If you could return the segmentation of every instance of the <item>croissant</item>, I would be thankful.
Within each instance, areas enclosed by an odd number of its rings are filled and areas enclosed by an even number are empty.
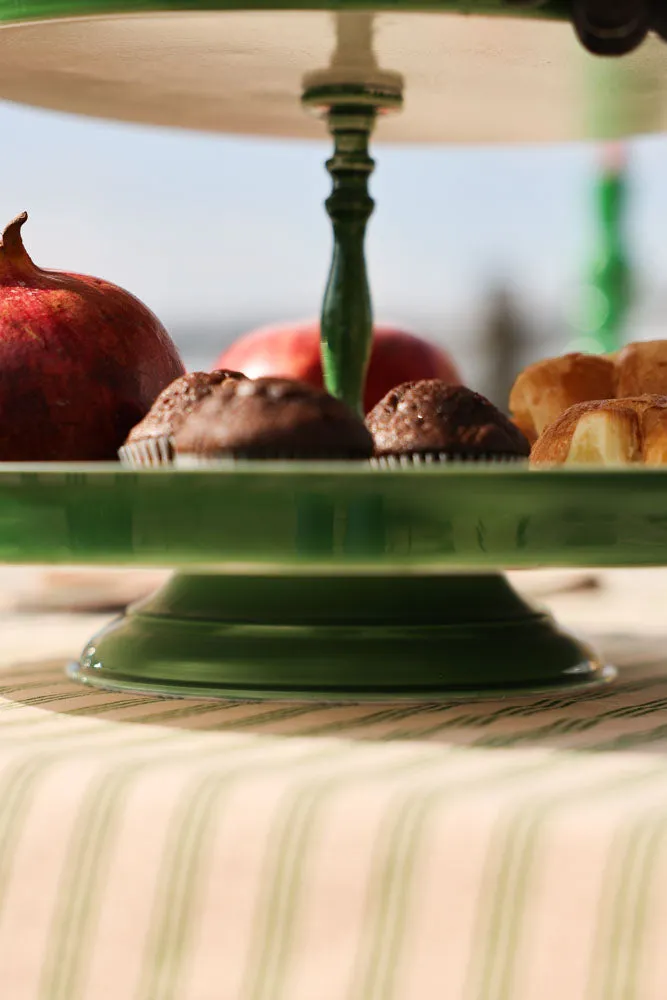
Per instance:
[[[589,401],[610,399],[616,396],[616,370],[614,362],[603,356],[572,353],[560,357],[544,360],[528,366],[517,378],[510,394],[509,407],[514,421],[532,445],[547,426],[554,422],[563,412],[575,404]]]
[[[616,397],[620,398],[652,394],[667,395],[667,340],[660,340],[633,343],[624,347],[615,358],[615,366],[617,374]]]
[[[530,462],[535,467],[575,465],[621,466],[630,464],[667,465],[667,396],[653,394],[629,398],[589,401],[571,406],[546,428],[532,448]]]
[[[532,444],[548,426],[573,405],[593,400],[632,398],[648,394],[667,395],[667,340],[634,342],[615,354],[600,356],[575,353],[541,361],[527,367],[517,378],[510,395],[510,408],[514,421]]]

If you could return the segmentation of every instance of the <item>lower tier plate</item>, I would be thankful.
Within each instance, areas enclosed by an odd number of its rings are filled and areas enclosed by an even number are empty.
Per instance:
[[[596,566],[667,565],[667,471],[640,469],[624,471],[530,471],[524,467],[479,464],[375,469],[362,464],[278,463],[245,462],[203,471],[130,471],[115,465],[0,465],[0,561],[18,563],[79,563],[157,565],[239,574],[304,573],[397,575],[542,566]]]
[[[93,638],[69,674],[76,679],[103,688],[158,694],[262,699],[373,700],[430,700],[522,690],[569,688],[605,682],[613,676],[590,649],[559,629],[549,616],[530,609],[499,574],[332,577],[328,575],[244,576],[177,574],[164,588]]]

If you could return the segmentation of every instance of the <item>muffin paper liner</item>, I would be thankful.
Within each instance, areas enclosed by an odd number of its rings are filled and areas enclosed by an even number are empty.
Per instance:
[[[214,457],[194,454],[174,454],[173,465],[178,469],[191,469],[208,468],[223,465],[233,464],[236,460],[235,456],[227,455],[222,455]]]
[[[174,454],[173,464],[177,468],[186,469],[205,468],[251,461],[260,463],[270,461],[284,461],[347,462],[366,463],[369,459],[361,459],[357,456],[352,455],[344,456],[332,456],[322,455],[316,456],[285,452],[279,453],[268,453],[260,455],[256,453],[248,454],[238,452],[236,453],[222,453],[216,456],[186,453]]]
[[[395,455],[376,456],[369,461],[374,468],[385,469],[410,468],[416,466],[443,464],[468,465],[482,463],[504,464],[527,463],[528,457],[513,455],[487,454],[480,454],[470,455],[442,452],[438,453],[419,453]]]
[[[120,448],[118,454],[122,464],[132,468],[153,468],[173,465],[173,450],[170,436],[161,436],[163,437],[150,438],[124,445]]]
[[[222,453],[218,455],[205,455],[190,453],[174,454],[171,438],[165,436],[124,445],[118,452],[121,463],[127,467],[143,469],[170,466],[182,469],[212,468],[248,461],[264,462],[269,461],[326,461],[363,463],[377,469],[410,468],[436,464],[465,465],[482,463],[503,464],[527,463],[528,459],[522,456],[493,454],[483,455],[468,455],[443,453],[424,453],[378,456],[368,459],[361,459],[356,456],[307,456],[286,452],[268,454]]]

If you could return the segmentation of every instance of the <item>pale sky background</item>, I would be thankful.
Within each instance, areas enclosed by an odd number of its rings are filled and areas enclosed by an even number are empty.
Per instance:
[[[318,313],[332,240],[322,204],[331,184],[323,166],[330,145],[239,140],[84,120],[0,103],[2,217],[7,220],[25,208],[31,217],[23,232],[30,254],[43,266],[96,274],[123,285],[143,299],[159,315],[191,363],[210,363],[229,337],[254,322],[295,318]],[[369,230],[368,257],[377,319],[398,320],[451,346],[461,356],[475,352],[474,338],[485,287],[491,282],[510,284],[530,322],[562,325],[564,343],[579,284],[593,253],[591,192],[596,154],[590,147],[487,149],[377,147],[372,188],[377,207]],[[632,145],[632,211],[628,236],[642,293],[634,324],[638,336],[661,334],[662,315],[667,316],[667,139],[650,139]]]

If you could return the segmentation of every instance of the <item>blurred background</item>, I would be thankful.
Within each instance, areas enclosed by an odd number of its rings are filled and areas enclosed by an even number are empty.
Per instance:
[[[224,345],[258,324],[317,316],[329,262],[331,234],[322,204],[330,185],[324,166],[330,145],[239,140],[82,120],[0,103],[2,202],[3,221],[27,209],[31,218],[23,233],[28,251],[41,266],[96,274],[130,289],[157,313],[178,344],[189,367],[208,368]],[[596,308],[585,285],[598,279],[606,242],[600,219],[600,149],[580,146],[556,149],[387,148],[377,145],[372,188],[377,207],[369,229],[368,258],[377,320],[396,322],[449,347],[470,385],[504,404],[516,370],[537,357],[560,352],[584,339]],[[632,340],[664,337],[667,312],[667,253],[662,226],[667,217],[666,138],[637,141],[627,150],[627,194],[621,243],[633,289],[622,335]]]

